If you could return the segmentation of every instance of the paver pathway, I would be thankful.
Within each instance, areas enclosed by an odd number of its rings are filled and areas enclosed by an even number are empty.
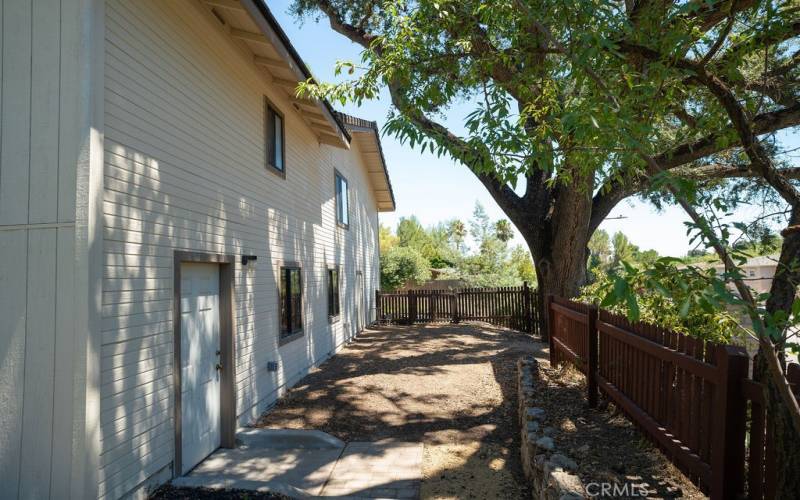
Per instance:
[[[339,496],[346,497],[411,499],[418,498],[422,471],[423,447],[422,443],[370,442],[354,442],[348,444],[336,464],[329,479],[321,492],[321,496]]]

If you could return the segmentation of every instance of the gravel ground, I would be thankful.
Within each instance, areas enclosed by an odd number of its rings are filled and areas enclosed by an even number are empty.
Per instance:
[[[423,481],[420,495],[424,498],[521,498],[530,496],[520,465],[516,391],[516,360],[522,355],[535,353],[541,357],[542,344],[533,341],[529,336],[485,325],[426,325],[415,327],[385,327],[365,331],[351,344],[288,392],[259,422],[260,426],[276,428],[310,428],[322,430],[346,441],[371,441],[389,439],[424,442]]]

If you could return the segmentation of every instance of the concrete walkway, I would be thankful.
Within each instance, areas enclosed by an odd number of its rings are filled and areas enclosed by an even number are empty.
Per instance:
[[[393,441],[345,443],[321,431],[307,430],[247,429],[237,433],[238,447],[233,449],[219,449],[185,476],[173,481],[173,485],[179,486],[278,492],[294,498],[322,497],[353,498],[392,498],[401,499],[418,498],[422,471],[423,445],[419,443],[405,443]]]

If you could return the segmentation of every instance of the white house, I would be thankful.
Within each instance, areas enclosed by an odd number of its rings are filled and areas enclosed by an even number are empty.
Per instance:
[[[294,88],[311,75],[262,0],[0,0],[0,114],[0,456],[0,498],[118,498],[134,496],[185,472],[219,446],[232,446],[236,427],[250,423],[311,368],[327,359],[374,318],[374,297],[378,282],[378,212],[394,210],[394,201],[375,123],[335,113],[326,102],[295,98]]]

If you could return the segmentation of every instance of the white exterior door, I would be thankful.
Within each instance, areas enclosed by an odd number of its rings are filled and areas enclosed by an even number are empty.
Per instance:
[[[180,303],[181,325],[181,428],[182,475],[187,472],[220,446],[221,440],[220,399],[220,315],[219,266],[215,264],[183,263],[181,267],[181,292]]]

